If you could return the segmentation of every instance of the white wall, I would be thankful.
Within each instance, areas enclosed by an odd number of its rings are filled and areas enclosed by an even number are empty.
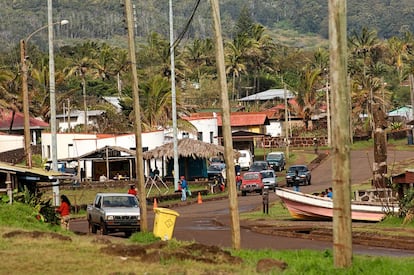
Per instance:
[[[16,135],[11,135],[1,134],[0,137],[0,152],[4,152],[17,149],[24,148],[24,136]]]
[[[273,137],[277,137],[282,135],[282,122],[278,121],[270,121],[270,125],[266,125],[266,134],[271,136]]]
[[[86,146],[86,148],[96,147],[96,134],[87,134],[65,133],[57,133],[57,158],[60,159],[71,157],[75,157],[87,152],[81,148],[78,148],[75,143],[75,140],[83,139],[87,140],[91,143]],[[45,159],[51,160],[51,134],[49,133],[42,132],[41,138],[42,150],[42,158],[47,158]],[[88,152],[95,150],[96,149],[92,149],[87,151]],[[74,146],[70,146],[71,143]]]
[[[57,158],[60,159],[71,157],[77,157],[107,146],[119,146],[128,149],[135,148],[135,134],[115,135],[78,134],[72,133],[57,133]],[[142,133],[141,139],[143,147],[148,147],[148,150],[154,149],[164,143],[164,135],[163,131],[156,131],[152,132]],[[51,133],[42,133],[42,157],[50,160],[52,156],[47,153],[51,150],[47,149],[51,147]]]
[[[218,135],[218,131],[217,118],[202,118],[198,119],[194,119],[188,121],[194,125],[197,129],[198,132],[202,132],[202,139],[201,141],[218,145],[218,141],[217,137]],[[189,138],[194,139],[198,139],[198,136],[190,133]],[[182,138],[183,133],[181,130],[178,134],[178,139]],[[213,142],[210,141],[210,132],[212,132],[213,140]]]

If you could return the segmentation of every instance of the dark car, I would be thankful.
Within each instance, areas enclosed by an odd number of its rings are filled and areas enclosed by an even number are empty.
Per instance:
[[[300,186],[301,185],[310,185],[311,183],[311,173],[307,166],[305,165],[292,165],[294,166],[290,166],[286,173],[286,184],[288,187],[293,186],[294,181],[295,179],[296,171],[298,171],[298,175],[296,180],[298,180]]]
[[[271,168],[275,171],[281,171],[285,169],[285,156],[283,152],[271,152],[267,154],[266,159],[266,160]]]
[[[269,165],[268,165],[267,161],[254,161],[252,165],[250,167],[248,171],[251,172],[259,172],[263,170],[267,170],[269,169]]]
[[[225,168],[225,164],[223,163],[212,163],[207,169],[208,180],[209,179],[213,179],[214,177],[218,177],[222,175],[222,172]]]

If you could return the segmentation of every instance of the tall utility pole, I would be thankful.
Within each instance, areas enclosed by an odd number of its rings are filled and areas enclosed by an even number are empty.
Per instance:
[[[22,39],[20,42],[20,58],[21,62],[22,80],[23,107],[24,121],[24,145],[26,161],[26,165],[30,170],[32,167],[32,156],[31,145],[30,122],[29,106],[28,79],[28,71],[26,59],[26,41]]]
[[[138,88],[138,78],[136,66],[135,41],[134,27],[133,16],[133,12],[131,0],[125,0],[125,7],[127,23],[128,35],[129,57],[130,55],[132,78],[133,82],[132,87],[133,92],[135,117],[134,122],[135,129],[136,151],[136,169],[137,181],[139,188],[138,196],[140,203],[141,231],[145,232],[148,231],[147,214],[147,208],[145,192],[145,183],[143,165],[143,159],[141,133],[141,121],[140,108]]]
[[[240,249],[240,225],[238,208],[237,193],[235,182],[235,174],[233,150],[231,126],[230,123],[230,106],[228,96],[228,92],[226,79],[224,57],[224,53],[222,36],[220,14],[218,0],[211,0],[212,12],[215,34],[216,58],[219,82],[220,82],[222,113],[222,121],[223,137],[225,150],[224,159],[225,157],[227,179],[229,191],[229,207],[231,218],[231,222],[232,244],[234,249]]]
[[[176,93],[175,80],[175,50],[173,45],[174,41],[173,28],[173,17],[172,0],[169,0],[169,10],[170,32],[170,48],[171,70],[171,83],[172,105],[172,109],[173,131],[173,143],[174,175],[174,190],[178,190],[179,169],[178,154],[178,149],[177,126]]]
[[[349,109],[350,95],[347,79],[347,65],[346,0],[329,0],[329,27],[330,61],[330,80],[332,95],[332,100],[334,112],[332,117],[333,159],[333,242],[334,266],[338,268],[345,268],[351,266],[352,262],[352,234],[351,203],[350,152],[350,123],[349,119],[350,115]]]
[[[58,170],[57,155],[57,136],[56,113],[56,106],[55,83],[55,75],[54,52],[54,46],[53,42],[54,38],[53,31],[53,25],[52,0],[47,0],[48,12],[48,37],[49,59],[49,74],[50,108],[50,116],[51,138],[52,168],[53,172]],[[59,179],[53,183],[54,205],[60,205],[59,186]]]
[[[288,122],[289,124],[288,109],[288,105],[287,92],[286,85],[282,78],[284,89],[284,93],[285,111],[285,137],[286,143],[285,147],[286,151],[286,159],[289,160],[289,127]]]

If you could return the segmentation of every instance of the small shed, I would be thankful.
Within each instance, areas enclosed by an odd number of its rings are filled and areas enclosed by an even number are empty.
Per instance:
[[[186,138],[178,140],[177,144],[177,148],[179,159],[179,171],[180,175],[184,175],[187,179],[207,178],[207,161],[210,157],[224,155],[224,146],[217,145],[193,139]],[[174,143],[170,142],[143,153],[144,160],[157,159],[162,159],[166,164],[167,177],[173,177]]]
[[[410,189],[414,187],[414,170],[412,169],[408,169],[403,173],[395,175],[391,177],[392,181],[392,183],[396,185],[398,191],[399,197],[402,197],[408,189]]]
[[[25,187],[30,193],[35,193],[41,187],[49,187],[61,185],[67,181],[71,184],[73,184],[75,180],[74,175],[70,174],[63,173],[56,171],[48,171],[44,169],[40,168],[30,168],[23,166],[18,165],[14,165],[9,163],[0,162],[0,194],[6,194],[12,199],[13,190],[24,191]]]
[[[65,161],[69,162],[74,161],[78,161],[78,173],[81,181],[85,179],[87,174],[92,175],[89,180],[98,181],[101,175],[105,175],[107,179],[112,179],[117,175],[121,175],[128,179],[135,178],[135,165],[136,151],[117,146],[105,146],[80,156],[79,157],[63,159],[60,161]],[[87,173],[86,169],[92,169]],[[84,165],[80,165],[82,161]],[[83,167],[83,170],[80,168]]]

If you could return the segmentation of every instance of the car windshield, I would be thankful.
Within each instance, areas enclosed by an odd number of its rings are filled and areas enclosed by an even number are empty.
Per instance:
[[[270,154],[267,156],[267,160],[280,160],[282,159],[282,155],[280,154]]]
[[[274,176],[273,172],[269,171],[267,172],[261,172],[263,178],[273,178]]]
[[[243,177],[246,181],[247,180],[259,179],[259,175],[255,173],[249,174],[250,173],[246,173],[246,175],[245,173]]]
[[[223,170],[224,167],[219,165],[213,165],[209,166],[208,170],[213,171],[219,171]]]
[[[106,207],[138,207],[138,202],[136,198],[131,196],[106,196],[108,197],[104,197],[103,206]]]
[[[288,171],[290,173],[294,173],[295,171],[302,172],[307,170],[306,167],[302,166],[297,166],[293,167],[290,167]]]

